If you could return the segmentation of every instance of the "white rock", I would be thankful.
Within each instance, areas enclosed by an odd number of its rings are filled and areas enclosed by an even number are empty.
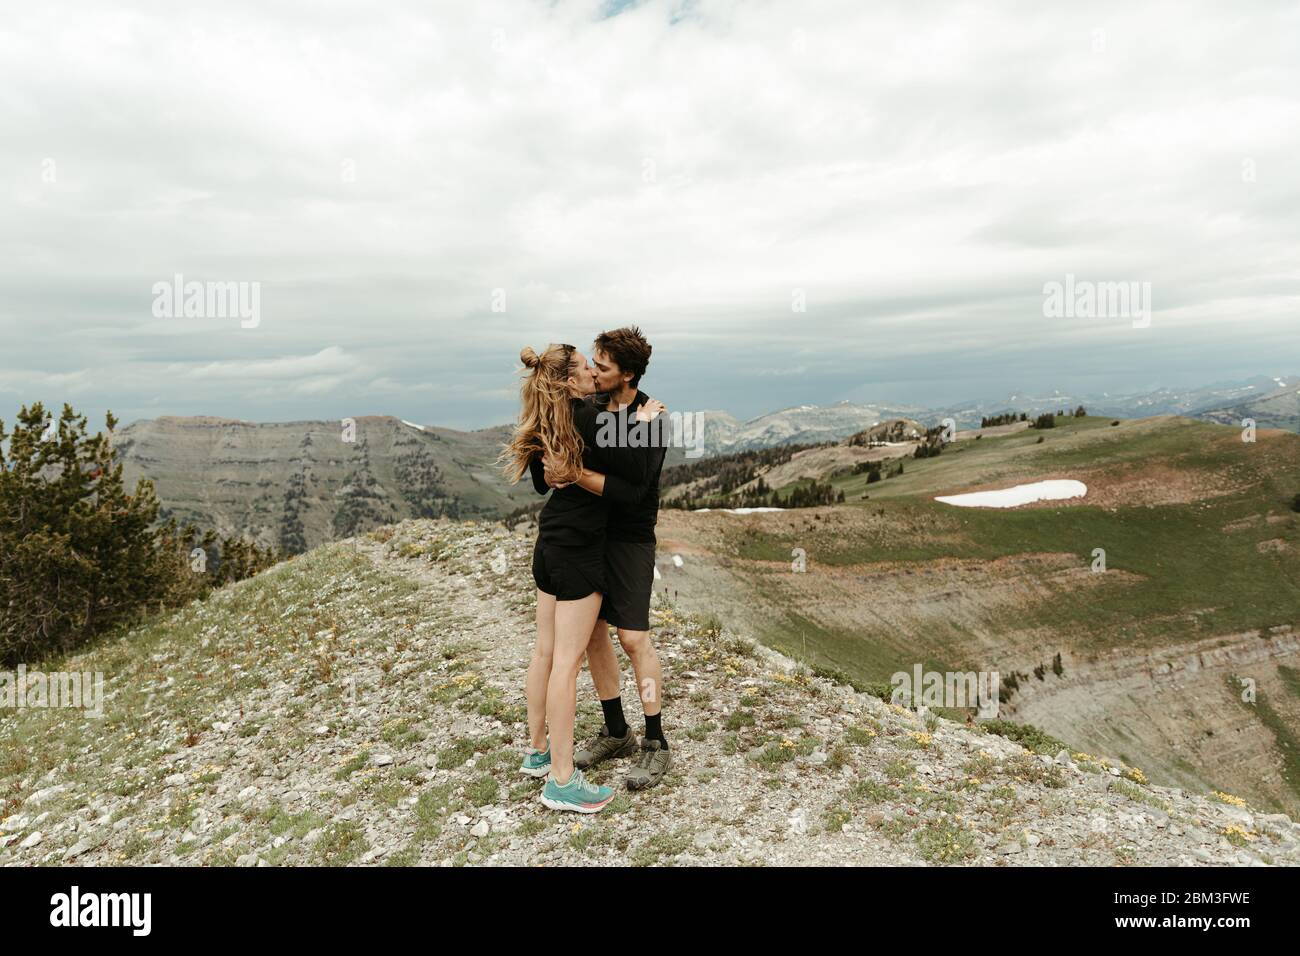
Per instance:
[[[69,785],[63,784],[58,785],[39,790],[28,797],[25,802],[30,806],[35,807],[69,790]]]
[[[28,836],[20,845],[20,849],[30,849],[40,844],[43,838],[43,833],[40,831],[35,831]]]
[[[250,785],[239,792],[237,799],[241,800],[248,800],[255,796],[259,793],[259,789],[255,786]]]
[[[91,843],[87,840],[83,839],[67,850],[64,855],[64,860],[70,860],[82,854],[91,849]]]
[[[472,827],[470,831],[471,835],[475,837],[484,837],[490,832],[490,824],[486,819],[482,819]]]

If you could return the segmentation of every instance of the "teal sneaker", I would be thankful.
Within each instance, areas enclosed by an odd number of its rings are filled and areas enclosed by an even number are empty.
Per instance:
[[[545,752],[539,752],[531,748],[527,752],[519,769],[521,773],[537,778],[544,777],[549,773],[551,765],[551,754],[549,744]]]
[[[582,813],[595,813],[604,808],[613,798],[614,792],[611,788],[587,783],[581,770],[575,768],[569,782],[563,785],[558,784],[553,777],[548,777],[540,797],[542,803],[550,809],[572,811]]]

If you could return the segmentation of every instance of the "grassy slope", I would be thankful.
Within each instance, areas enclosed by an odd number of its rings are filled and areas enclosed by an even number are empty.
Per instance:
[[[1300,436],[1265,431],[1253,445],[1241,442],[1241,430],[1173,417],[1111,423],[1109,418],[1062,419],[1056,429],[960,442],[935,459],[906,459],[904,475],[867,486],[865,474],[831,481],[846,492],[846,506],[710,525],[710,550],[733,559],[729,572],[747,592],[763,641],[790,655],[836,668],[864,681],[881,681],[918,661],[935,670],[985,669],[990,661],[1048,662],[1058,649],[1069,659],[1095,660],[1109,652],[1157,651],[1242,632],[1284,633],[1284,626],[1300,624],[1300,520],[1290,507],[1300,487]],[[959,509],[933,501],[934,495],[1035,480],[1046,477],[1078,477],[1100,492],[1111,486],[1103,504],[1042,505],[1013,510]],[[1297,701],[1265,667],[1254,721],[1272,742],[1291,806],[1300,795],[1300,753],[1296,752]],[[1201,754],[1167,753],[1169,765],[1206,780]],[[810,574],[789,574],[791,550],[806,550]],[[1227,691],[1202,701],[1212,711],[1233,707]],[[1105,550],[1108,574],[1088,574],[1098,547]],[[1121,737],[1132,714],[1106,728]]]
[[[949,558],[992,559],[1021,554],[1067,552],[1089,567],[1096,548],[1105,549],[1107,568],[1136,574],[1104,589],[1104,600],[1092,589],[1054,590],[1053,600],[1015,611],[1017,624],[1086,633],[1094,647],[1194,638],[1300,621],[1300,565],[1293,550],[1300,542],[1295,519],[1224,532],[1225,525],[1271,511],[1282,516],[1300,487],[1300,437],[1273,436],[1252,446],[1240,442],[1238,431],[1182,419],[1127,423],[1128,427],[1108,428],[1109,419],[1066,420],[1037,446],[1038,432],[963,444],[935,459],[907,460],[905,475],[866,486],[864,475],[835,481],[853,507],[883,510],[882,521],[865,524],[846,536],[837,522],[827,521],[819,532],[752,536],[739,545],[739,556],[784,562],[793,547],[803,547],[825,565],[870,565],[874,562],[921,562]],[[932,494],[986,482],[1031,480],[1038,474],[1117,469],[1155,460],[1179,469],[1205,471],[1246,485],[1236,493],[1189,503],[1113,508],[1084,505],[1049,506],[1010,510],[958,509],[933,501]],[[1281,538],[1292,550],[1261,553],[1258,543]]]

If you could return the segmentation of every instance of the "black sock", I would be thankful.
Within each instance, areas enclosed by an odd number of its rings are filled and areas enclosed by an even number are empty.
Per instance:
[[[663,734],[661,726],[661,714],[645,715],[645,723],[646,727],[645,734],[646,739],[659,741],[662,749],[668,750],[668,744]]]
[[[629,729],[622,709],[621,696],[607,700],[601,700],[601,704],[604,715],[605,724],[611,736],[619,738],[626,736]]]

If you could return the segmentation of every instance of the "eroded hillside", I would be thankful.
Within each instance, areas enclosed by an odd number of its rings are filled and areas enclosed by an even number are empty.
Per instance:
[[[663,513],[660,529],[661,550],[682,555],[682,565],[661,561],[665,585],[687,607],[714,607],[783,652],[874,682],[919,663],[938,669],[983,670],[1018,676],[1004,710],[1076,745],[1129,759],[1162,783],[1235,789],[1266,805],[1295,811],[1300,805],[1300,647],[1300,516],[1291,509],[1300,481],[1300,437],[1264,430],[1253,445],[1241,442],[1241,431],[1163,417],[1111,425],[1107,419],[1065,419],[1061,426],[960,442],[935,459],[907,460],[904,475],[869,484],[862,475],[831,479],[851,505],[752,515]],[[958,509],[934,502],[932,497],[1050,478],[1074,478],[1088,483],[1087,497],[1009,510]],[[1059,653],[1065,673],[1059,676],[1049,667]],[[793,570],[800,551],[807,557],[803,574]]]

